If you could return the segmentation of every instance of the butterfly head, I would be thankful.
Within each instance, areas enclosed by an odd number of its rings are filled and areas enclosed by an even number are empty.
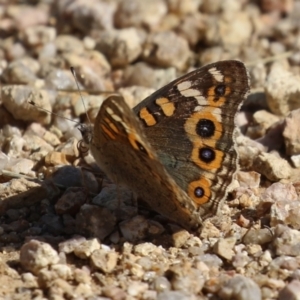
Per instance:
[[[78,129],[81,133],[82,137],[82,141],[81,139],[78,144],[78,148],[81,153],[87,153],[92,142],[93,136],[93,130],[91,126],[91,125],[84,124],[80,124],[76,126],[78,127]]]

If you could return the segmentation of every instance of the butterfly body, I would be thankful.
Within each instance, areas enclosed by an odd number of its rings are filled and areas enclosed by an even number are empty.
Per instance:
[[[121,96],[112,95],[103,102],[96,119],[94,129],[88,140],[83,131],[83,138],[89,145],[95,160],[112,181],[118,184],[123,184],[127,186],[151,206],[154,210],[187,228],[191,228],[199,226],[204,218],[216,214],[227,194],[227,190],[237,169],[237,155],[234,144],[234,136],[235,132],[234,117],[249,89],[249,79],[244,65],[237,61],[223,61],[200,68],[179,78],[152,94],[131,110]]]

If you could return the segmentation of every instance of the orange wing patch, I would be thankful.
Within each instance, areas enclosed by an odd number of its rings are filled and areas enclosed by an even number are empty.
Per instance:
[[[152,126],[156,124],[156,121],[152,114],[150,113],[146,107],[145,107],[141,109],[139,113],[139,117],[145,122],[147,126]]]
[[[160,106],[165,116],[169,117],[173,115],[175,110],[175,106],[173,102],[172,102],[167,98],[164,97],[156,99],[155,103],[159,106]]]

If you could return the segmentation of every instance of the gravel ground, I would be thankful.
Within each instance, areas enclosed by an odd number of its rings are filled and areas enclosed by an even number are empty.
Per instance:
[[[185,0],[97,0],[50,0],[0,1],[0,73],[1,83],[0,116],[0,299],[87,299],[91,300],[152,299],[235,299],[239,300],[274,299],[300,299],[300,46],[300,1],[260,0]],[[89,116],[94,121],[100,105],[111,91],[118,91],[132,107],[154,91],[179,76],[205,64],[226,59],[241,59],[247,67],[251,78],[251,92],[237,117],[238,132],[237,143],[241,167],[227,200],[219,215],[206,220],[198,231],[188,231],[134,201],[131,191],[111,183],[94,163],[91,155],[81,156],[76,146],[81,137],[74,122],[40,110],[29,104],[30,100],[47,110],[78,122],[85,122],[85,112],[69,67],[75,68]]]

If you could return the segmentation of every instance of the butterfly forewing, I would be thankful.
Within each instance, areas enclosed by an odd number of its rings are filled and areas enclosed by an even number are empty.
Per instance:
[[[244,64],[238,61],[224,61],[205,66],[179,78],[157,91],[134,108],[135,112],[144,126],[147,138],[156,152],[163,164],[179,186],[183,189],[198,206],[199,212],[203,217],[214,214],[224,199],[229,185],[237,168],[237,155],[234,145],[235,126],[234,121],[236,113],[249,90],[249,78]]]

